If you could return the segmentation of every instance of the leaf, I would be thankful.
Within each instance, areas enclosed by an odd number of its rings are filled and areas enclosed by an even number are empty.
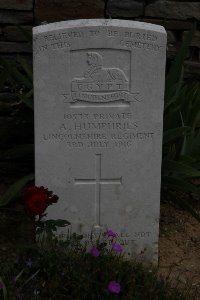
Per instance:
[[[0,207],[6,205],[15,198],[26,184],[30,181],[34,180],[34,174],[30,174],[20,179],[8,188],[8,189],[4,194],[4,195],[0,197]]]
[[[21,144],[23,145],[18,145],[12,148],[5,151],[0,151],[1,159],[8,159],[17,160],[27,158],[25,159],[30,158],[32,159],[34,155],[34,145],[32,144]]]
[[[182,163],[185,163],[191,166],[192,166],[193,162],[195,165],[196,161],[196,158],[193,157],[189,155],[184,155],[180,157]]]
[[[22,269],[19,274],[15,277],[15,282],[19,279],[24,272],[24,269]]]
[[[36,235],[41,235],[39,234],[43,233],[44,229],[42,228],[36,228]]]
[[[26,73],[28,77],[31,82],[33,81],[33,73],[32,64],[31,66],[28,62],[27,64],[27,61],[20,56],[19,55],[17,59],[23,69]]]
[[[183,126],[185,127],[179,127],[171,129],[164,131],[163,136],[163,144],[165,144],[173,141],[180,137],[184,137],[185,134],[189,134],[191,131],[191,127],[187,126]]]
[[[12,73],[13,77],[18,85],[19,84],[20,84],[25,86],[30,89],[32,89],[33,85],[31,81],[27,78],[27,76],[21,73],[17,68],[16,66],[14,69],[13,67]]]
[[[200,195],[200,189],[193,184],[183,179],[173,176],[169,176],[163,175],[162,178],[162,182],[163,186],[167,187],[168,189],[169,187],[173,189],[173,190],[177,190],[183,192],[192,192],[197,195]]]
[[[70,223],[70,222],[66,220],[58,219],[56,220],[55,221],[55,225],[58,227],[64,227],[71,224]]]
[[[175,59],[172,63],[172,65],[168,74],[166,78],[166,94],[167,98],[169,97],[169,93],[170,87],[171,87],[179,81],[182,73],[183,64],[188,52],[192,39],[196,26],[193,26],[193,28],[187,35],[183,44],[182,45],[180,50],[177,55]]]
[[[45,222],[48,227],[52,227],[50,226],[57,228],[54,226],[60,227],[64,227],[68,225],[70,225],[70,224],[67,220],[57,219],[55,220],[46,220]]]
[[[172,103],[176,102],[181,92],[181,90],[183,86],[183,81],[184,73],[182,68],[182,70],[178,82],[171,86],[167,88],[166,86],[165,95],[165,111],[167,110]]]
[[[200,154],[200,127],[197,131],[197,133],[191,144],[190,150],[190,154],[195,156]]]
[[[0,60],[0,65],[4,68],[1,70],[0,79],[0,88],[4,88],[6,82],[9,81],[11,83],[13,83],[12,72],[13,67],[13,63],[11,62],[7,63],[9,62],[7,61],[1,57]]]
[[[200,216],[187,201],[182,198],[180,199],[178,196],[177,199],[180,206],[186,210],[199,222],[200,222]]]
[[[162,160],[168,159],[172,160],[176,159],[177,152],[175,144],[172,144],[168,147],[164,147],[163,146]],[[165,148],[166,148],[168,149],[166,150]]]
[[[33,100],[33,89],[32,89],[24,95],[23,94],[20,98],[20,100],[24,103],[30,108],[33,110],[34,109]]]
[[[198,170],[192,167],[185,163],[183,163],[179,161],[167,160],[163,160],[163,164],[162,166],[164,171],[172,172],[176,174],[181,174],[183,178],[200,178],[200,170]]]
[[[179,100],[183,91],[181,89],[181,91],[178,98],[177,96],[176,100],[172,95],[173,101],[169,107],[167,108],[169,109],[165,109],[164,116],[164,130],[166,130],[173,129],[178,127],[182,127],[180,111],[181,111],[181,104]]]
[[[198,84],[198,93],[194,95],[195,99],[195,104],[194,102],[192,107],[190,116],[191,120],[191,124],[193,128],[195,128],[199,125],[200,121],[200,84]]]
[[[36,277],[36,276],[40,271],[40,269],[38,269],[35,273],[28,278],[22,286],[23,287],[24,286],[35,277]]]
[[[30,42],[31,44],[32,40],[32,33],[28,31],[21,27],[22,26],[17,25],[18,28],[24,36],[26,38],[27,42]]]
[[[4,282],[0,276],[0,282],[2,282],[3,286],[3,292],[4,300],[7,300],[8,299],[8,295],[6,287],[4,283]]]
[[[196,81],[191,81],[193,82],[186,83],[184,87],[184,95],[181,95],[181,112],[183,116],[184,122],[184,123],[193,127],[194,128],[199,125],[200,117],[200,83]]]

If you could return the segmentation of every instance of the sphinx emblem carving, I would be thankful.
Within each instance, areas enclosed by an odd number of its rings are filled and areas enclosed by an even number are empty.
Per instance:
[[[84,73],[84,77],[85,79],[97,82],[113,82],[115,81],[128,82],[128,81],[123,71],[118,68],[107,68],[103,67],[103,61],[102,57],[99,53],[95,52],[87,52],[87,63],[89,67]]]
[[[73,101],[77,101],[94,102],[98,103],[116,101],[128,101],[129,91],[129,81],[126,76],[124,72],[120,69],[111,67],[111,68],[103,66],[103,57],[97,52],[86,52],[86,60],[88,67],[83,73],[83,77],[77,77],[72,80],[71,91],[72,89],[72,97]]]

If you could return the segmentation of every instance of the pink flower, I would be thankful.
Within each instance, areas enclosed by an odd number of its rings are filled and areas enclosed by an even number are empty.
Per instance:
[[[114,243],[112,245],[112,249],[117,252],[120,253],[124,250],[123,249],[120,244]]]
[[[107,229],[107,231],[103,234],[106,236],[111,237],[115,237],[118,235],[111,230],[112,229]]]
[[[100,251],[95,247],[93,246],[91,250],[91,254],[92,256],[97,257],[100,255]]]
[[[108,285],[108,288],[109,292],[110,292],[114,294],[119,294],[121,290],[121,288],[120,283],[119,283],[115,281],[110,281]]]

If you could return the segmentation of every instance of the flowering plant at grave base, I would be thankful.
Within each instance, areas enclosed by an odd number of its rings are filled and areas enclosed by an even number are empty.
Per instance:
[[[143,300],[147,299],[164,300],[184,300],[185,298],[176,291],[169,288],[169,284],[158,276],[156,271],[145,269],[141,264],[125,259],[123,248],[118,240],[118,234],[108,229],[94,241],[91,234],[90,247],[81,241],[81,237],[74,234],[65,240],[59,240],[56,236],[55,232],[59,222],[53,220],[42,221],[45,212],[44,208],[58,201],[58,197],[43,187],[32,187],[27,189],[24,194],[24,198],[26,209],[29,215],[39,216],[39,220],[35,223],[42,222],[54,221],[55,228],[47,238],[47,243],[35,244],[23,249],[13,258],[9,255],[6,259],[0,260],[0,300],[45,300],[49,299],[66,300],[109,300],[114,299],[129,300]],[[45,228],[40,224],[42,230]]]
[[[45,212],[48,207],[49,206],[55,203],[59,200],[58,196],[53,194],[53,192],[48,190],[48,188],[44,188],[43,186],[38,187],[36,186],[30,186],[25,189],[23,194],[25,209],[30,216],[34,216],[34,217],[38,216],[38,220],[36,222],[35,220],[36,230],[36,234],[40,235],[44,233],[49,237],[53,235],[57,230],[58,227],[64,227],[70,224],[68,221],[59,219],[60,220],[47,220],[45,221],[41,219],[46,215]]]

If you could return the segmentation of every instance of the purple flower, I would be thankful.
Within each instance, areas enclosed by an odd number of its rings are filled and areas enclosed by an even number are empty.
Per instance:
[[[116,237],[117,236],[116,233],[114,233],[111,229],[107,229],[107,230],[104,234],[105,236],[112,237]]]
[[[23,294],[19,292],[16,294],[16,299],[18,300],[22,300],[23,298]]]
[[[27,267],[30,268],[32,267],[32,261],[29,257],[25,262]]]
[[[112,245],[112,249],[117,252],[120,253],[124,250],[123,249],[120,244],[114,243]]]
[[[9,283],[11,284],[9,285],[15,285],[15,277],[11,276],[13,277],[10,277]]]
[[[161,274],[160,274],[159,278],[160,276],[160,281],[163,282],[165,281],[165,276]]]
[[[0,280],[0,289],[3,289],[4,286],[2,282]]]
[[[100,255],[100,251],[95,247],[93,246],[91,250],[91,252],[92,256],[97,257]]]
[[[110,281],[108,285],[108,288],[109,292],[110,292],[114,294],[119,294],[121,290],[121,288],[120,283],[119,283],[115,281]]]

